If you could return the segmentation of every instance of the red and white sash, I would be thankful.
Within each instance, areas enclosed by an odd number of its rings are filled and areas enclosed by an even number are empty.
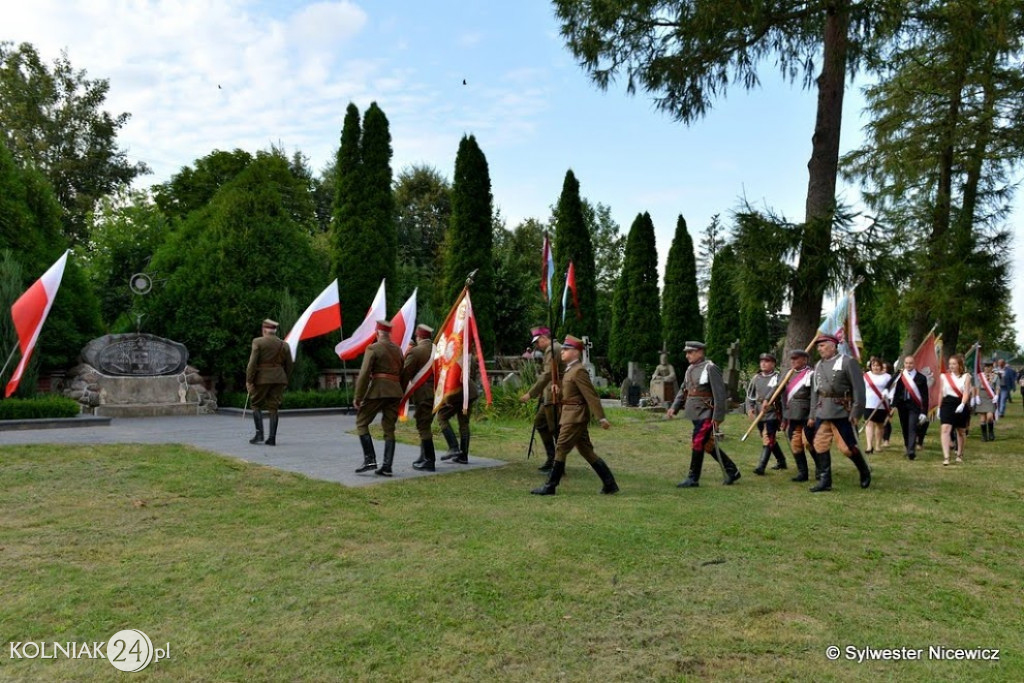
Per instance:
[[[808,384],[809,375],[811,371],[809,367],[805,367],[793,376],[787,385],[786,390],[786,397],[787,403],[790,401],[795,393],[804,386]]]
[[[871,389],[878,398],[881,404],[881,406],[886,412],[890,409],[887,401],[882,393],[878,388],[874,381],[870,379],[871,373],[864,373],[865,382]]]
[[[958,399],[962,402],[963,400],[963,393],[958,387],[949,371],[946,371],[942,373],[945,378],[947,383],[951,389],[956,395]]]
[[[994,401],[996,396],[996,392],[995,392],[987,378],[986,373],[983,372],[979,374],[980,383],[985,390],[989,397],[989,399]]]
[[[907,376],[906,371],[900,373],[900,379],[908,395],[912,397],[919,409],[923,409],[923,400],[916,383]]]

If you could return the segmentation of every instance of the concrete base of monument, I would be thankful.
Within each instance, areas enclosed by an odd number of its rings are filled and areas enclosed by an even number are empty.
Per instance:
[[[201,414],[199,403],[152,403],[150,404],[101,404],[93,409],[95,415],[115,418],[132,417],[192,416]]]

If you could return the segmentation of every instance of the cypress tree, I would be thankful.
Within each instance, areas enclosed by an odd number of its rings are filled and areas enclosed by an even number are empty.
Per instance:
[[[485,354],[494,350],[495,284],[493,253],[493,201],[487,161],[473,135],[462,137],[456,157],[451,197],[451,217],[444,248],[444,289],[447,293],[448,306],[452,305],[465,284],[466,277],[473,271],[478,270],[471,290],[473,306]]]
[[[613,369],[620,373],[625,372],[629,361],[642,362],[652,366],[656,363],[661,341],[661,329],[656,248],[653,223],[648,213],[637,215],[627,237],[623,268],[613,301],[613,318],[609,359]]]
[[[732,245],[726,245],[719,249],[712,262],[708,293],[706,342],[707,346],[707,356],[720,366],[725,368],[729,346],[739,338],[740,318],[736,289],[734,285],[735,255]]]
[[[696,262],[693,243],[685,220],[681,214],[677,220],[676,231],[667,257],[662,312],[663,340],[672,358],[678,363],[684,361],[685,356],[682,350],[687,340],[701,340],[704,334],[703,327],[704,323],[701,315],[698,290]]]
[[[552,306],[557,318],[555,327],[560,335],[571,334],[578,336],[593,334],[599,324],[597,317],[596,268],[593,242],[585,219],[578,181],[570,168],[565,175],[562,191],[555,209],[555,231],[553,246],[556,267],[553,288]],[[568,295],[565,322],[561,324],[561,299],[566,273],[570,260],[574,265],[580,311],[580,318],[576,316],[572,301],[572,293]]]
[[[362,233],[360,215],[361,193],[362,187],[360,153],[361,130],[360,115],[356,106],[351,102],[346,110],[335,166],[333,219],[330,230],[330,251],[332,275],[345,284],[339,288],[343,327],[343,331],[352,331],[359,323],[364,313],[369,307],[380,281],[362,267],[363,259],[373,247],[373,241],[367,241]]]
[[[398,301],[396,284],[397,238],[395,203],[392,191],[392,174],[391,165],[392,151],[388,120],[376,102],[372,102],[364,114],[360,153],[362,187],[361,192],[360,214],[364,238],[369,242],[361,260],[361,268],[372,282],[371,298],[365,301],[368,307],[381,278],[385,278],[387,283],[388,315],[392,314],[403,301]]]

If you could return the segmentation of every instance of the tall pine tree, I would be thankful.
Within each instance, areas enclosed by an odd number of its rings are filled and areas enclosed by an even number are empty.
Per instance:
[[[656,246],[653,222],[648,213],[637,215],[627,237],[623,268],[613,302],[613,315],[609,359],[614,371],[624,374],[630,361],[641,362],[652,366],[656,364],[661,343],[661,328]]]
[[[678,363],[684,360],[683,348],[686,340],[699,340],[703,338],[703,321],[700,311],[696,263],[693,242],[687,228],[686,220],[680,215],[677,221],[676,231],[667,257],[662,312],[663,340],[674,361]]]
[[[473,135],[462,137],[456,158],[451,197],[451,216],[449,228],[445,237],[444,256],[444,286],[450,306],[462,289],[470,272],[477,271],[471,290],[473,307],[485,353],[491,353],[494,348],[495,282],[493,251],[493,201],[487,161]]]
[[[372,278],[375,291],[381,278],[386,278],[390,316],[401,305],[396,287],[397,235],[395,203],[392,191],[392,174],[391,165],[392,151],[388,120],[376,102],[372,102],[364,115],[360,148],[361,178],[362,182],[360,213],[363,234],[370,239],[369,248],[364,252],[361,267]],[[367,308],[372,299],[366,299]],[[405,298],[411,291],[402,293]]]
[[[360,218],[362,187],[360,154],[361,128],[360,114],[355,104],[350,103],[346,110],[335,166],[333,219],[330,230],[330,250],[332,274],[345,284],[339,290],[342,315],[343,332],[354,330],[371,303],[380,280],[361,268],[362,260],[366,252],[373,248],[372,242],[365,239]]]
[[[740,312],[737,303],[737,295],[733,277],[735,268],[734,263],[736,257],[732,246],[727,244],[719,249],[711,265],[710,281],[708,291],[706,344],[708,357],[721,367],[725,367],[728,357],[729,346],[739,338],[740,322]]]
[[[578,181],[570,168],[565,175],[562,191],[555,209],[555,232],[553,248],[556,266],[555,270],[554,295],[552,305],[557,317],[555,326],[561,336],[568,334],[579,336],[592,334],[600,322],[597,318],[596,269],[593,241],[585,218]],[[561,298],[569,261],[573,262],[579,302],[579,318],[573,309],[572,294],[568,294],[565,322],[561,323]]]

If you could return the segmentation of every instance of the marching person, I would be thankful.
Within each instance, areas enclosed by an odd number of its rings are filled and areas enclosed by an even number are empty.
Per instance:
[[[590,438],[588,426],[592,416],[596,417],[603,429],[609,429],[611,425],[606,418],[598,395],[593,386],[589,373],[580,361],[584,345],[582,340],[571,335],[566,335],[560,351],[565,368],[560,387],[560,399],[562,407],[559,423],[559,430],[554,460],[547,482],[530,493],[538,495],[554,495],[565,470],[565,464],[568,453],[575,447],[598,475],[603,483],[601,494],[613,494],[619,492],[619,488],[607,463],[596,455]]]
[[[403,356],[401,350],[390,340],[391,323],[385,320],[377,320],[376,325],[377,340],[366,349],[355,387],[354,404],[357,410],[356,425],[364,456],[364,464],[354,471],[360,473],[373,469],[378,476],[391,476],[396,443],[395,438],[395,427],[404,390],[402,383]],[[378,413],[382,413],[382,424],[385,442],[383,465],[378,470],[374,447],[369,428]]]
[[[940,375],[941,399],[939,411],[941,428],[941,443],[943,454],[943,465],[949,465],[952,435],[954,428],[956,432],[956,462],[962,464],[966,438],[966,432],[970,413],[969,406],[973,394],[970,374],[964,371],[965,365],[963,355],[955,354],[948,359],[948,369]]]
[[[414,469],[426,471],[435,471],[436,454],[432,434],[434,390],[432,371],[428,370],[429,374],[422,385],[413,392],[410,401],[414,407],[414,413],[417,431],[420,439],[420,457],[412,465]],[[416,327],[414,334],[414,344],[405,356],[402,372],[402,384],[407,387],[412,380],[419,374],[424,367],[432,363],[434,355],[433,329],[426,325],[421,324]]]
[[[546,461],[538,470],[545,472],[549,472],[554,464],[558,423],[558,401],[557,390],[566,365],[561,357],[561,344],[552,340],[550,330],[546,327],[535,327],[531,330],[532,342],[542,353],[542,371],[528,391],[520,397],[520,401],[527,402],[531,399],[539,397],[540,403],[534,419],[534,427],[544,446],[546,454]]]
[[[255,435],[249,442],[253,444],[263,443],[268,446],[276,446],[276,436],[278,425],[278,412],[284,392],[293,368],[293,361],[290,349],[286,343],[277,337],[278,322],[266,318],[261,324],[261,336],[252,339],[250,356],[246,370],[246,387],[252,404],[255,427]],[[269,437],[264,441],[263,409],[269,412]]]
[[[993,361],[986,361],[974,387],[975,397],[975,411],[980,417],[980,427],[983,441],[994,441],[994,428],[1000,384],[1000,377],[994,370]]]
[[[463,391],[461,387],[456,391],[448,396],[437,412],[437,420],[449,446],[449,452],[441,458],[455,464],[468,464],[468,457],[471,437],[470,422],[473,406],[479,396],[476,380],[478,375],[475,365],[471,370],[466,368],[462,371],[471,373],[469,384],[469,405],[463,412]],[[459,429],[459,437],[457,441],[450,421],[452,417],[456,417]]]
[[[810,409],[811,388],[814,371],[808,367],[809,354],[802,349],[795,349],[790,352],[790,359],[793,372],[782,394],[784,428],[790,443],[798,473],[791,481],[796,482],[805,482],[809,480],[806,452],[809,452],[815,465],[815,481],[820,477],[820,466],[813,445],[813,431],[806,425]]]
[[[726,390],[720,369],[705,357],[705,344],[698,341],[686,341],[684,351],[689,365],[684,374],[683,382],[672,404],[666,412],[666,418],[671,419],[682,409],[686,417],[693,422],[693,430],[691,441],[691,459],[687,478],[678,484],[679,488],[698,487],[705,453],[710,454],[712,458],[721,463],[726,473],[724,485],[732,485],[741,475],[735,463],[722,451],[717,443],[719,428],[725,417],[727,403]]]
[[[777,441],[777,435],[780,423],[780,401],[777,397],[774,403],[768,403],[779,386],[780,375],[776,368],[777,359],[773,353],[762,353],[759,358],[760,372],[750,379],[746,395],[746,409],[750,418],[756,418],[760,413],[761,417],[757,424],[763,447],[759,462],[753,474],[763,476],[770,457],[774,455],[777,463],[771,468],[778,471],[787,469],[786,459]]]
[[[861,417],[865,400],[863,375],[855,360],[838,352],[838,339],[833,335],[819,334],[816,344],[820,359],[814,370],[808,426],[815,429],[814,450],[818,455],[821,468],[821,476],[811,492],[830,491],[832,486],[830,446],[834,440],[841,452],[851,460],[859,472],[861,488],[869,488],[871,481],[871,473],[856,440],[857,422]]]
[[[1000,358],[998,361],[998,367],[995,372],[1000,378],[1001,386],[998,396],[997,413],[1000,418],[1005,415],[1006,406],[1008,402],[1012,401],[1013,388],[1017,383],[1017,373],[1012,366],[1008,365],[1005,359]]]
[[[903,370],[894,380],[892,391],[892,403],[899,416],[904,441],[906,457],[910,460],[916,459],[916,448],[923,440],[923,435],[918,435],[919,427],[926,422],[929,409],[929,390],[926,376],[916,370],[916,361],[914,355],[906,355],[903,361]]]
[[[877,357],[871,357],[868,364],[870,370],[864,374],[865,390],[865,411],[868,417],[865,426],[867,445],[865,453],[870,454],[881,450],[885,426],[890,416],[890,408],[886,394],[892,378],[885,370],[883,362]]]

